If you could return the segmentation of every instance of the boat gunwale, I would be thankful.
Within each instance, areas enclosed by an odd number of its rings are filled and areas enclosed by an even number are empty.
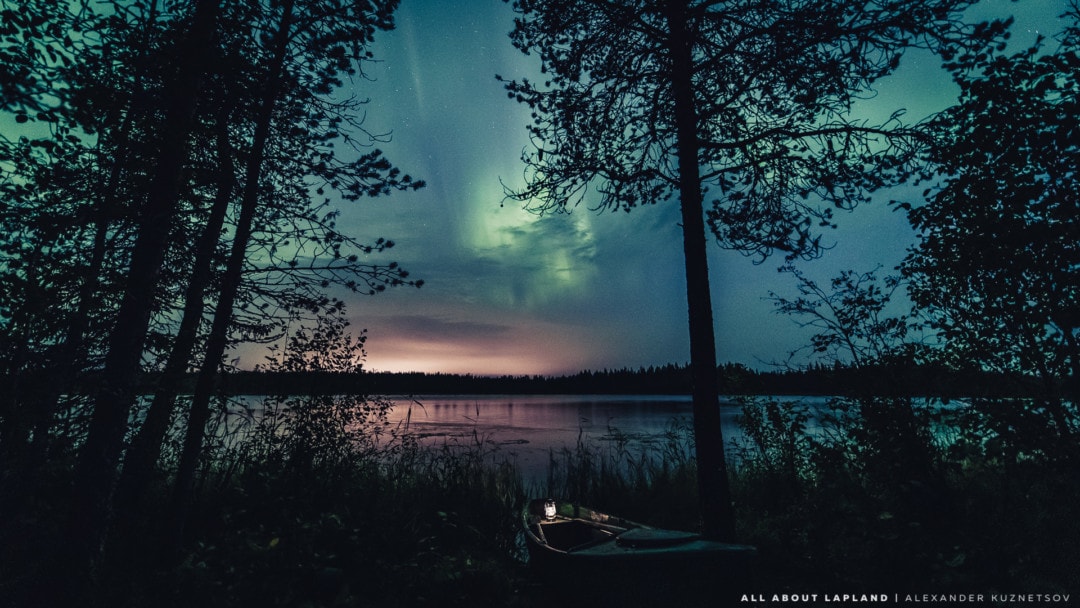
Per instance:
[[[541,512],[544,499],[537,499],[529,502],[521,513],[528,547],[540,548],[549,554],[573,557],[580,559],[631,559],[635,556],[642,558],[661,558],[668,556],[695,554],[699,555],[744,553],[756,554],[756,548],[749,545],[711,540],[696,533],[658,528],[607,514],[567,501],[558,502],[558,510],[552,521],[570,523],[575,522],[604,531],[611,536],[593,540],[565,549],[552,545],[544,535],[543,526],[545,519]],[[618,542],[621,534],[634,529],[681,533],[688,535],[678,542],[652,545],[641,544],[637,541],[624,544]],[[584,550],[591,549],[609,542],[627,550],[627,553],[583,553]],[[574,514],[567,516],[564,511]]]

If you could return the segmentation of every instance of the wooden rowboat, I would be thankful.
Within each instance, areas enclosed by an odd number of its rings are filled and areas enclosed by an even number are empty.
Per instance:
[[[531,501],[523,511],[524,534],[529,555],[529,567],[547,581],[570,587],[637,589],[647,593],[660,588],[707,594],[713,597],[728,595],[734,587],[744,585],[756,555],[755,547],[712,541],[694,533],[656,528],[593,510],[576,504],[541,499]]]

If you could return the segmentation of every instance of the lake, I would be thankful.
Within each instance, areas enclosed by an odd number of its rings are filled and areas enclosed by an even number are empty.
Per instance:
[[[517,464],[528,483],[545,478],[551,452],[575,447],[579,440],[596,447],[625,441],[634,449],[646,449],[663,441],[666,433],[676,425],[689,430],[692,424],[692,405],[690,396],[670,395],[654,396],[599,395],[429,395],[414,398],[392,398],[395,404],[390,413],[390,422],[420,438],[425,445],[475,445],[480,442],[497,449],[496,457],[503,456]],[[721,400],[721,416],[727,450],[734,457],[744,436],[736,420],[742,409],[732,400]],[[825,398],[790,397],[786,399],[824,402]]]
[[[638,455],[643,450],[657,455],[670,448],[669,438],[674,432],[683,439],[675,443],[688,456],[692,427],[692,402],[688,395],[426,395],[414,397],[389,397],[394,404],[387,417],[391,427],[418,439],[425,446],[474,448],[481,447],[494,460],[506,460],[516,464],[528,485],[546,480],[551,454],[573,449],[580,443],[591,448],[627,449]],[[737,420],[743,410],[733,398],[721,398],[720,410],[726,448],[730,462],[737,462],[749,442]],[[783,403],[799,403],[808,409],[807,432],[814,434],[822,431],[816,415],[823,411],[829,397],[785,396],[771,398]],[[245,396],[238,398],[248,416],[259,416],[262,397]],[[953,400],[951,407],[936,403],[935,407],[946,409],[961,407],[961,401]],[[946,426],[941,438],[945,439],[950,427]]]

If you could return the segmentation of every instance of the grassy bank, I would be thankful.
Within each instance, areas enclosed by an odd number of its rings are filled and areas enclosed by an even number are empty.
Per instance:
[[[519,473],[491,446],[479,439],[470,445],[422,447],[403,429],[386,428],[383,404],[352,398],[297,397],[266,403],[267,409],[246,423],[222,424],[207,447],[182,547],[173,551],[175,530],[168,525],[175,454],[170,450],[139,514],[116,523],[95,573],[93,588],[78,604],[87,607],[205,607],[430,606],[520,605],[527,582],[518,544],[518,515],[525,493]],[[62,530],[73,459],[54,458],[49,473],[0,499],[0,606],[37,607],[65,575],[55,557],[64,553]]]
[[[305,436],[304,427],[264,418],[270,425],[240,442],[219,440],[208,452],[185,544],[179,554],[164,552],[169,540],[159,524],[168,504],[168,476],[161,477],[138,521],[122,523],[133,539],[126,552],[114,550],[99,572],[97,588],[85,606],[225,607],[246,606],[539,606],[559,599],[529,580],[516,517],[528,496],[553,495],[661,527],[692,529],[699,525],[691,430],[674,424],[663,437],[646,440],[617,434],[604,444],[586,443],[553,454],[543,487],[523,488],[520,473],[481,437],[466,445],[422,447],[403,432],[374,437],[372,425],[350,426],[316,409],[320,441]],[[1072,593],[1080,589],[1080,474],[1069,459],[1003,458],[992,443],[975,444],[903,432],[890,416],[882,429],[837,418],[827,433],[809,432],[806,412],[762,400],[747,402],[743,418],[747,439],[731,469],[740,541],[758,546],[761,555],[754,580],[740,581],[748,593]],[[51,479],[39,480],[17,510],[7,494],[0,568],[0,591],[9,606],[36,606],[37,581],[49,579],[51,549],[63,545],[57,533],[68,466],[57,458]]]
[[[473,605],[477,597],[497,605],[516,605],[521,586],[522,568],[516,558],[517,514],[523,494],[517,472],[506,464],[495,464],[483,450],[405,448],[356,465],[291,472],[253,466],[202,502],[192,525],[197,539],[177,567],[144,573],[129,582],[132,605],[161,606],[436,606]]]
[[[847,399],[811,433],[808,411],[763,399],[747,399],[742,419],[747,441],[731,448],[739,454],[730,467],[739,541],[758,546],[760,557],[754,580],[745,582],[746,593],[985,593],[1075,594],[1080,588],[1080,471],[1066,451],[1055,457],[1002,457],[999,441],[972,442],[960,438],[962,429],[940,425],[956,423],[936,420],[905,429],[898,414],[909,401],[877,403],[884,413],[854,412],[860,405]],[[665,441],[642,451],[618,442],[606,447],[580,446],[553,456],[547,492],[660,526],[692,530],[697,525],[696,472],[687,445],[693,441],[690,429],[673,427]],[[915,432],[932,423],[939,425],[936,433]]]

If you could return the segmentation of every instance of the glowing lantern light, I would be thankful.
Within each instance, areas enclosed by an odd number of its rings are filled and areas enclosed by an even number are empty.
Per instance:
[[[556,504],[553,499],[547,499],[544,504],[544,515],[545,519],[550,520],[555,519],[557,511]]]

